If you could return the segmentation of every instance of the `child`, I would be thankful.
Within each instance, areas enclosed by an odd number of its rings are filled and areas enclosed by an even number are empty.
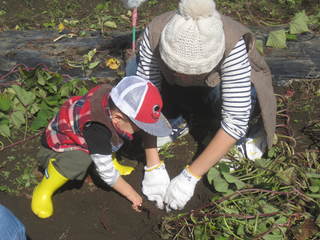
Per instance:
[[[159,91],[151,82],[136,76],[124,77],[116,86],[104,84],[91,89],[85,96],[72,97],[63,104],[59,112],[49,124],[42,140],[42,146],[39,152],[38,157],[41,167],[46,168],[44,178],[34,190],[31,205],[32,210],[39,218],[49,218],[53,213],[52,194],[69,180],[81,180],[85,177],[88,167],[93,162],[99,175],[103,181],[131,201],[133,210],[139,211],[143,199],[120,175],[112,162],[112,153],[120,149],[123,144],[123,139],[131,140],[134,133],[142,129],[142,133],[146,157],[145,175],[142,184],[142,190],[149,200],[157,202],[157,206],[163,208],[163,198],[170,180],[164,164],[160,161],[156,145],[156,137],[171,135],[171,126],[161,112],[162,108],[162,101]]]

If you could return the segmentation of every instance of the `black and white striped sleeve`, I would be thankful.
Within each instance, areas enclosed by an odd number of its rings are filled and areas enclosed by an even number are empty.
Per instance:
[[[222,94],[222,119],[221,126],[226,132],[237,140],[244,136],[245,136],[248,126],[251,108],[251,66],[248,57],[245,41],[241,38],[224,61],[221,68]]]
[[[149,36],[149,32],[148,28],[146,28],[143,35],[139,48],[139,61],[138,63],[136,75],[137,75],[145,79],[149,80],[160,89],[161,89],[161,82],[162,78],[160,72],[158,61],[154,55],[154,54],[150,46]]]

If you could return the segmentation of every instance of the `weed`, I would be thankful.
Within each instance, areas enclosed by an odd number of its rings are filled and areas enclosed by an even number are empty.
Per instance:
[[[15,193],[16,193],[16,191],[5,185],[0,185],[0,192]]]
[[[172,152],[172,148],[174,145],[174,143],[168,143],[161,147],[161,148],[159,152],[159,155],[161,159],[170,159],[174,158],[175,155]]]
[[[22,175],[15,179],[17,185],[17,189],[25,189],[35,185],[37,182],[37,180],[33,173],[33,169],[35,168],[29,166],[29,167],[24,168]]]
[[[158,0],[150,0],[146,3],[148,3],[148,5],[152,7],[153,6],[157,5],[158,4]]]
[[[300,105],[296,104],[295,99],[291,99],[294,95],[278,98],[278,125],[288,130],[286,135],[277,133],[273,147],[260,159],[253,161],[246,159],[235,159],[232,151],[227,155],[231,162],[223,162],[209,170],[207,174],[207,181],[213,188],[213,196],[210,203],[186,213],[174,214],[164,217],[161,226],[161,236],[165,239],[285,239],[293,239],[297,234],[294,229],[307,233],[313,239],[317,239],[318,234],[317,227],[318,223],[314,221],[320,211],[320,167],[319,160],[320,124],[318,120],[311,120],[304,129],[304,133],[310,135],[317,145],[312,149],[307,149],[303,152],[298,152],[296,148],[298,141],[291,134],[289,123],[291,112],[306,110],[317,107],[317,101],[310,98],[315,95],[319,82],[305,83],[301,82],[294,89],[305,89],[308,101],[301,103],[300,95],[295,96],[299,101]],[[310,229],[303,229],[303,224],[310,221]],[[307,84],[308,88],[301,88],[302,84]],[[310,114],[310,119],[314,116]]]

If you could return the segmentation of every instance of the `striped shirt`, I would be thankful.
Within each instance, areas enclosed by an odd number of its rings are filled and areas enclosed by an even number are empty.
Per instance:
[[[244,136],[247,130],[251,109],[251,66],[248,57],[245,41],[241,38],[237,43],[230,53],[224,60],[221,66],[222,115],[221,127],[230,135],[237,140]],[[158,62],[151,49],[150,45],[148,28],[146,28],[139,47],[139,54],[140,58],[139,60],[136,74],[141,77],[151,81],[161,90],[162,75],[160,73]]]

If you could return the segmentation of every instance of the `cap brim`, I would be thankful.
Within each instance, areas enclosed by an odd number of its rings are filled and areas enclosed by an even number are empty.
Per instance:
[[[172,133],[172,129],[170,124],[163,114],[161,114],[159,120],[155,123],[144,123],[136,120],[132,118],[130,118],[131,121],[139,127],[139,128],[153,136],[162,137],[168,136]]]

